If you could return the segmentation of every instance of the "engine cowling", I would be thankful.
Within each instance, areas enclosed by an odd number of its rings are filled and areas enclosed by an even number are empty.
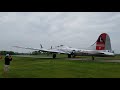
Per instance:
[[[74,49],[71,53],[71,54],[74,59],[75,55],[75,51]]]

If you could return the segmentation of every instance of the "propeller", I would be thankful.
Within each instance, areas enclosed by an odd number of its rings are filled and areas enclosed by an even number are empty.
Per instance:
[[[74,49],[71,53],[72,57],[75,57],[75,51]]]
[[[51,48],[52,50],[52,45]]]
[[[43,48],[43,47],[40,43],[41,48]]]
[[[71,54],[74,55],[75,51],[76,50],[72,50]]]

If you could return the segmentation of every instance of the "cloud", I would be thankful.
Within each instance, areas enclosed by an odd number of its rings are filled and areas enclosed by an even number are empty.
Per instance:
[[[16,45],[25,46],[30,47],[37,48],[41,47],[39,45],[40,43],[44,45],[44,47],[49,48],[51,45],[56,46],[60,44],[68,45],[72,47],[79,48],[85,48],[94,43],[97,39],[100,34],[104,32],[109,34],[111,39],[112,47],[114,49],[118,52],[119,52],[119,47],[120,43],[118,41],[120,30],[119,31],[120,17],[120,13],[118,12],[0,12],[0,31],[1,35],[0,36],[1,46],[1,50],[12,50],[16,51],[16,49],[15,48],[11,48],[11,46]],[[29,52],[29,50],[27,50],[19,49],[19,52]]]

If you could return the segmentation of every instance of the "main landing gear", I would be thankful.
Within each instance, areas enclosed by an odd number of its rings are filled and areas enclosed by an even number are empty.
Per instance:
[[[73,54],[68,54],[68,58],[72,58],[71,57],[75,58],[75,55]]]
[[[68,58],[69,58],[73,57],[74,59],[75,55],[68,54]],[[56,54],[53,54],[53,58],[56,58]]]
[[[71,54],[68,54],[68,58],[71,58]]]
[[[53,54],[53,58],[56,58],[56,54]]]

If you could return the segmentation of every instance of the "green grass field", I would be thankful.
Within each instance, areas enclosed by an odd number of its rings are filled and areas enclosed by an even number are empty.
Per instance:
[[[110,62],[101,62],[87,61],[73,60],[69,60],[65,58],[63,57],[65,56],[57,56],[62,58],[51,59],[49,58],[37,58],[23,57],[19,57],[13,56],[13,61],[12,61],[10,66],[10,70],[7,75],[7,78],[120,78],[120,63],[114,62],[116,63]],[[3,75],[4,58],[2,59],[0,59],[0,78],[6,78]],[[120,56],[116,56],[116,57],[109,58],[111,57],[106,58],[102,57],[103,58],[96,58],[96,60],[104,59],[107,60],[111,59],[111,60],[115,59],[120,60]],[[80,57],[83,58],[92,58],[90,57]]]

